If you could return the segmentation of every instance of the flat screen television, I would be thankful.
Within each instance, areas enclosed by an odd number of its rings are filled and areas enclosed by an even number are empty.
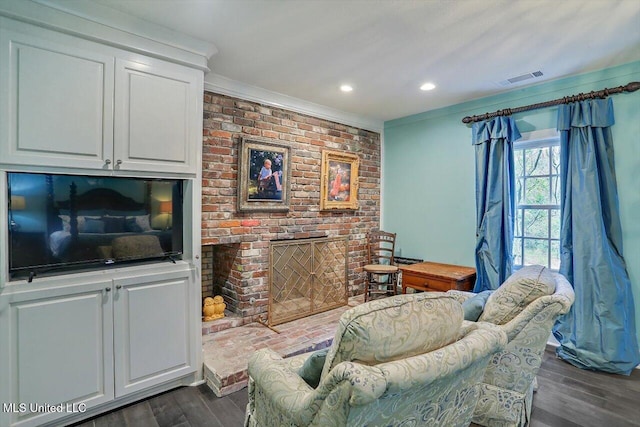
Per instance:
[[[136,263],[154,260],[179,260],[183,250],[183,181],[178,179],[155,179],[124,177],[108,177],[12,172],[7,175],[8,190],[9,273],[12,280],[27,277],[31,280],[36,276],[86,268],[99,268],[126,263]]]

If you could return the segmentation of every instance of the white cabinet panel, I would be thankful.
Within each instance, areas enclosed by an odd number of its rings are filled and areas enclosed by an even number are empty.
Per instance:
[[[5,294],[0,296],[0,308],[6,301],[7,309],[0,309],[0,380],[4,380],[0,392],[0,401],[15,405],[15,411],[0,412],[0,425],[35,426],[69,415],[67,410],[80,402],[90,408],[175,380],[180,379],[196,372],[196,334],[199,333],[194,271],[184,266],[176,270],[153,274],[139,274],[80,284]],[[31,410],[21,411],[19,404],[63,405],[63,411]]]
[[[0,164],[91,169],[113,173],[134,171],[141,172],[196,174],[201,146],[202,122],[203,72],[170,62],[135,54],[100,44],[0,17]]]
[[[129,124],[129,149],[128,156],[129,160],[145,160],[149,159],[184,163],[187,159],[188,122],[187,109],[189,96],[187,83],[170,79],[164,77],[138,73],[129,73],[129,114],[127,120]],[[169,98],[173,102],[166,102]]]
[[[114,332],[116,387],[116,398],[169,380],[181,377],[195,371],[195,355],[193,351],[192,337],[195,326],[191,320],[190,271],[186,271],[154,276],[136,277],[115,280],[116,288],[114,307]]]
[[[13,423],[20,425],[36,425],[60,415],[39,410],[30,404],[50,405],[70,404],[82,402],[90,407],[110,401],[114,398],[113,371],[113,355],[112,302],[108,290],[112,284],[108,281],[88,284],[70,293],[57,291],[46,298],[37,298],[41,292],[34,291],[22,294],[10,305],[11,353],[11,399],[13,403],[27,405],[26,411],[13,413]]]
[[[116,144],[115,149],[116,169],[125,170],[163,170],[169,172],[192,172],[195,166],[197,141],[199,125],[197,120],[198,84],[198,71],[186,69],[182,67],[157,61],[147,64],[118,59],[116,63],[116,75],[115,100],[116,104],[115,131]]]
[[[3,114],[0,118],[4,130],[0,144],[0,152],[4,161],[16,164],[77,167],[79,160],[84,167],[105,168],[105,161],[113,151],[113,135],[112,122],[114,58],[95,51],[89,51],[62,44],[64,36],[39,29],[39,38],[3,29],[0,35],[2,85],[6,85],[8,96],[1,101]],[[58,43],[47,39],[50,34]]]

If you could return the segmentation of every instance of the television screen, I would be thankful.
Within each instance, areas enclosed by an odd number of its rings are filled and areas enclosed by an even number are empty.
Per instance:
[[[9,208],[8,212],[10,241],[9,270],[11,278],[33,277],[44,273],[64,271],[74,269],[162,259],[176,260],[182,255],[183,229],[182,217],[183,209],[183,181],[175,179],[155,179],[120,177],[106,177],[10,172],[7,175]]]

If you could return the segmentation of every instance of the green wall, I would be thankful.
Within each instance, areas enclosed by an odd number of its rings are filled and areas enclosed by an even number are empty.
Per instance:
[[[462,123],[461,119],[466,116],[546,101],[569,95],[623,85],[633,81],[640,81],[640,61],[621,66],[532,86],[485,98],[386,122],[384,132],[382,192],[382,229],[398,233],[397,242],[401,256],[422,258],[426,260],[474,266],[475,226],[475,206],[474,151],[471,145],[471,127]],[[636,322],[640,336],[640,91],[613,95],[616,122],[613,132],[621,218],[624,243],[624,254],[631,280],[636,306]],[[557,107],[515,114],[519,131],[524,132],[555,127]]]

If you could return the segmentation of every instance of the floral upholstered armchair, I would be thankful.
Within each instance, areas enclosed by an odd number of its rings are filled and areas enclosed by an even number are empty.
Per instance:
[[[466,426],[470,423],[479,393],[478,388],[489,358],[506,345],[506,336],[497,326],[473,322],[462,328],[463,314],[461,304],[443,293],[422,293],[375,300],[353,308],[342,315],[332,345],[328,350],[284,359],[267,348],[253,354],[249,362],[249,400],[245,425],[250,427],[321,426],[397,426],[401,425]]]
[[[519,270],[511,276],[496,290],[489,295],[478,319],[479,322],[489,322],[498,326],[507,334],[508,342],[506,348],[492,357],[484,376],[481,387],[481,394],[473,418],[473,422],[480,425],[493,427],[514,426],[526,426],[530,420],[533,393],[536,382],[536,375],[540,367],[543,354],[554,324],[559,316],[568,312],[574,300],[574,292],[572,286],[562,275],[553,272],[542,266],[528,266]],[[460,291],[447,291],[448,295],[455,296],[463,305],[467,319],[474,306],[482,308],[478,301],[486,297],[488,292],[477,294]]]

